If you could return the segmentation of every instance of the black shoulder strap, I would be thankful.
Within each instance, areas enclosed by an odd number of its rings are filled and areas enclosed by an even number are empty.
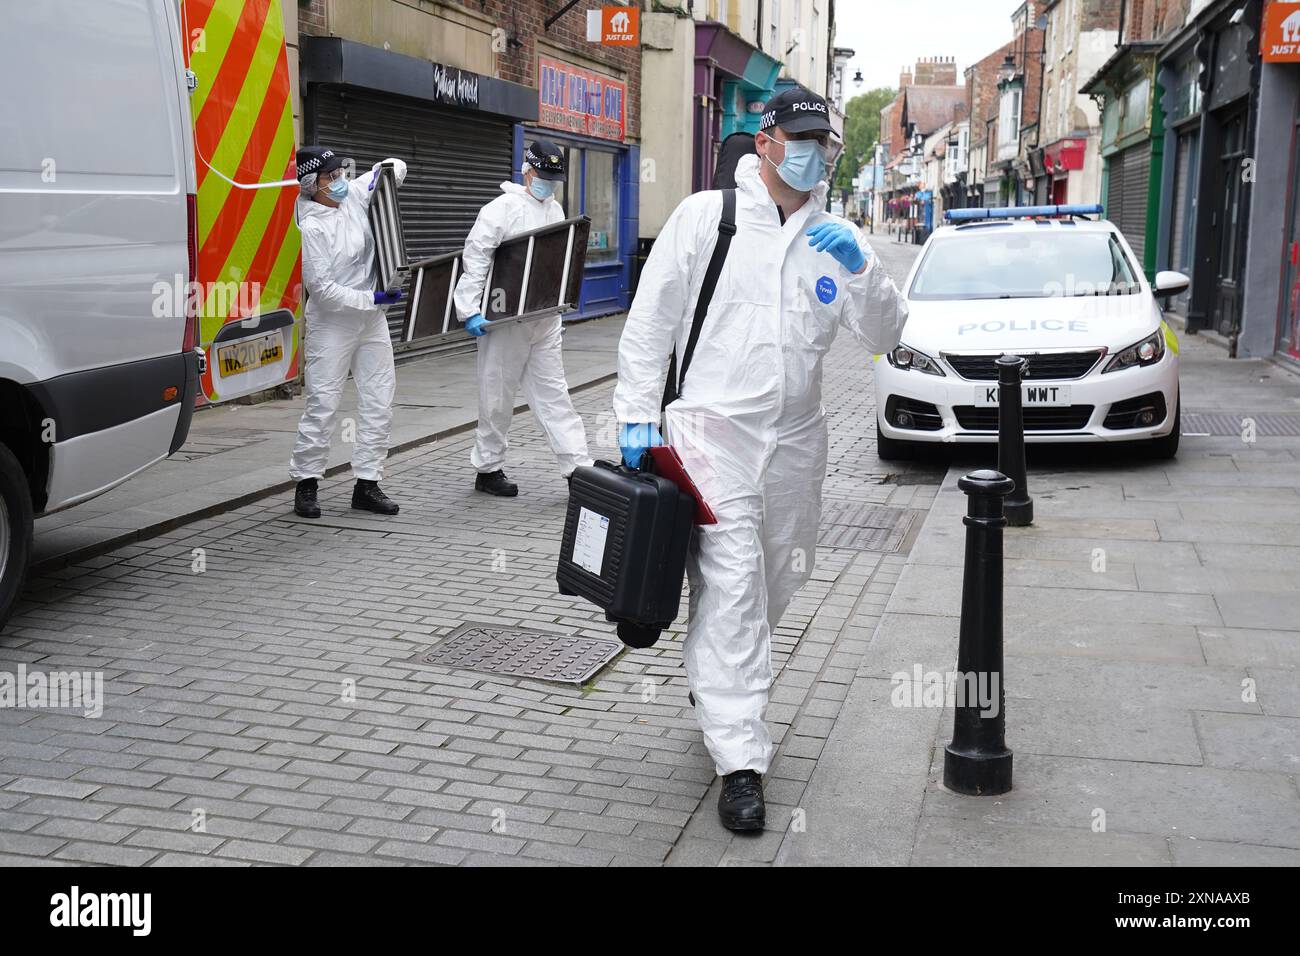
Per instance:
[[[682,358],[680,374],[677,369],[675,346],[671,359],[661,408],[665,408],[677,398],[689,366],[732,239],[736,232],[735,215],[736,189],[722,189],[722,210],[718,226],[718,237],[707,268],[695,309],[691,329]]]

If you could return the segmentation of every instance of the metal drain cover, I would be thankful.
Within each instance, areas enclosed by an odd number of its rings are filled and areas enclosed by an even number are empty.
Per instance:
[[[883,552],[896,552],[901,545],[913,521],[914,513],[908,509],[844,502],[831,501],[824,503],[819,534],[819,546]]]
[[[560,634],[466,624],[460,627],[423,656],[424,663],[456,669],[539,680],[578,684],[584,684],[614,658],[624,648],[622,643],[570,634]]]
[[[1244,432],[1246,420],[1253,420],[1256,435],[1264,437],[1300,437],[1300,414],[1253,414],[1246,412],[1198,412],[1184,411],[1182,418],[1182,434],[1186,436],[1239,436]]]

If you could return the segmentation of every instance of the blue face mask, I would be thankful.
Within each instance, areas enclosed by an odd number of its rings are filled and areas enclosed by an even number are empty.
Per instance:
[[[555,182],[544,180],[535,175],[528,187],[531,194],[534,198],[540,201],[544,201],[552,197],[556,186]]]
[[[349,188],[349,181],[345,178],[341,177],[332,181],[327,188],[330,195],[335,201],[342,202],[348,194]]]
[[[802,192],[811,191],[826,175],[827,167],[821,147],[814,141],[787,140],[783,143],[784,149],[784,158],[779,166],[767,159],[776,169],[782,180],[793,189]]]

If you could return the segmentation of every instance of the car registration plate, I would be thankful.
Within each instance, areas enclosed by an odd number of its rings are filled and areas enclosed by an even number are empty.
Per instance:
[[[218,362],[222,376],[238,374],[249,371],[280,360],[283,356],[283,343],[279,332],[269,335],[220,347],[218,351]]]
[[[1022,384],[1022,403],[1026,406],[1069,406],[1071,402],[1071,387],[1067,385],[1034,385]],[[999,386],[995,385],[976,386],[974,401],[975,406],[997,406]]]

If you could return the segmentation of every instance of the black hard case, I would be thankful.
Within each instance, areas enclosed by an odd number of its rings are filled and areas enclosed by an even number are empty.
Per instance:
[[[619,623],[619,637],[632,646],[650,646],[678,614],[687,553],[693,529],[695,501],[667,478],[598,460],[593,467],[578,467],[573,474],[556,578],[561,594],[581,596],[606,611],[607,619]],[[583,508],[609,519],[600,576],[572,561],[580,513]]]

